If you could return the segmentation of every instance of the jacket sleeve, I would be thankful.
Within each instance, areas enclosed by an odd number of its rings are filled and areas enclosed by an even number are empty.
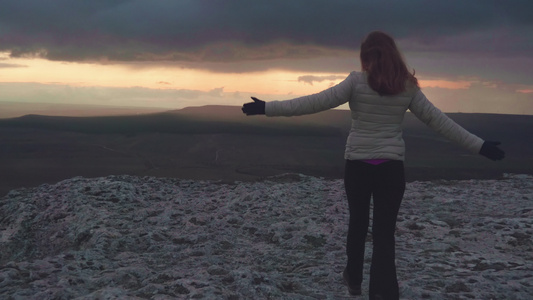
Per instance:
[[[418,90],[412,100],[409,106],[409,110],[420,120],[432,129],[449,139],[459,144],[473,153],[478,154],[484,142],[484,140],[469,132],[455,122],[443,113],[430,102],[422,92],[423,91]]]
[[[266,102],[265,109],[265,114],[268,116],[295,116],[315,113],[327,110],[341,105],[349,101],[352,93],[354,82],[353,73],[340,83],[319,93],[283,101],[274,101]]]

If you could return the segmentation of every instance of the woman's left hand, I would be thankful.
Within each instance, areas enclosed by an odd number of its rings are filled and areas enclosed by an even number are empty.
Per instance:
[[[256,115],[265,114],[265,102],[256,98],[257,97],[251,97],[251,98],[254,102],[245,103],[242,107],[242,111],[247,115]]]

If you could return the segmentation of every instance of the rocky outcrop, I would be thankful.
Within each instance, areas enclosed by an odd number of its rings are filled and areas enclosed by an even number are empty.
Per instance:
[[[0,200],[0,297],[7,299],[112,299],[116,298],[139,299],[337,299],[349,296],[340,276],[345,264],[344,246],[348,217],[342,181],[289,174],[253,183],[228,183],[147,177],[113,176],[92,179],[77,177],[54,184],[12,191]],[[402,297],[409,299],[466,299],[530,299],[533,295],[531,279],[533,272],[533,176],[509,175],[500,180],[409,182],[399,217],[397,233],[397,261]],[[367,257],[372,254],[368,246]]]

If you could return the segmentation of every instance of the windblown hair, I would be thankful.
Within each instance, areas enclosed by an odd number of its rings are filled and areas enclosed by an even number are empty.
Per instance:
[[[415,76],[415,72],[411,73],[408,70],[401,53],[398,49],[393,38],[384,32],[378,31],[373,31],[367,35],[361,44],[360,57],[363,70],[367,72],[368,76],[368,83],[370,87],[381,95],[394,95],[405,91],[407,84],[418,87],[418,81]]]

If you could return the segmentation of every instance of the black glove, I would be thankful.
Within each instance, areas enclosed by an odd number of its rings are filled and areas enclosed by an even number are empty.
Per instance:
[[[492,141],[485,141],[482,146],[479,152],[479,154],[480,154],[492,160],[502,160],[505,156],[505,152],[499,148],[497,146],[501,144],[500,142]]]
[[[265,114],[265,102],[254,97],[250,97],[252,98],[254,102],[246,103],[242,106],[242,111],[247,115],[254,115]]]

